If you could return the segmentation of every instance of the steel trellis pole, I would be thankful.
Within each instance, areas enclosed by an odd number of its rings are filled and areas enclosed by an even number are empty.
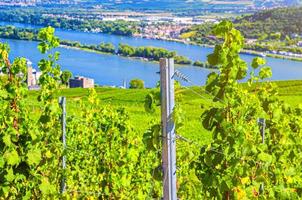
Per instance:
[[[174,88],[174,58],[166,59],[162,58],[160,61],[160,76],[161,98],[161,113],[162,123],[163,145],[162,159],[163,175],[163,194],[164,192],[163,200],[177,200],[176,174],[176,142],[175,125],[173,119],[173,113],[175,105]]]

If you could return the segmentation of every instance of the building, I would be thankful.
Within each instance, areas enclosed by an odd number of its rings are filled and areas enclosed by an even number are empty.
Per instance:
[[[70,79],[69,82],[69,87],[72,88],[94,88],[94,79],[87,78],[82,76],[77,76],[73,79]]]
[[[42,73],[33,68],[32,65],[31,61],[27,60],[27,78],[26,82],[29,89],[32,90],[40,89],[39,84],[39,79]]]

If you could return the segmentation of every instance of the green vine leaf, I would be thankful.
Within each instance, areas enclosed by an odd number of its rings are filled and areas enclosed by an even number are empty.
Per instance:
[[[41,159],[41,151],[37,149],[33,150],[32,150],[27,153],[27,163],[30,165],[36,165],[40,163]]]
[[[11,182],[15,179],[15,176],[12,168],[8,168],[10,169],[7,169],[7,173],[5,177],[6,179],[6,181]]]
[[[251,66],[255,69],[256,69],[261,66],[266,64],[266,62],[263,58],[257,57],[253,59],[252,64]]]
[[[260,69],[259,76],[261,79],[271,78],[272,77],[272,73],[271,68],[267,67],[264,67]]]
[[[4,155],[4,157],[8,165],[14,166],[19,164],[20,160],[18,153],[16,150],[11,150],[13,151],[7,151]]]

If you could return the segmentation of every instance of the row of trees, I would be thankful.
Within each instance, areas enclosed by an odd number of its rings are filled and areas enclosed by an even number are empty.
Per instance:
[[[118,50],[118,54],[129,57],[139,57],[146,58],[152,60],[159,61],[160,58],[173,58],[175,59],[175,63],[179,64],[183,64],[188,65],[192,63],[193,62],[186,57],[177,55],[175,51],[170,51],[166,49],[162,48],[152,47],[135,47],[125,44],[119,44]]]
[[[205,62],[200,61],[196,61],[192,64],[195,66],[196,66],[204,68],[215,69],[219,69],[217,67],[213,66],[210,65],[207,61]]]
[[[87,49],[88,49],[105,53],[115,54],[115,46],[111,43],[101,43],[98,45],[91,45],[81,44],[80,42],[74,41],[69,41],[65,40],[60,42],[62,43],[60,44],[72,47]]]
[[[169,51],[168,50],[163,48],[149,47],[134,47],[127,44],[119,44],[118,51],[119,54],[124,56],[135,57],[142,57],[157,60],[164,57],[171,58],[175,56],[176,56],[176,52],[174,50],[173,52]]]

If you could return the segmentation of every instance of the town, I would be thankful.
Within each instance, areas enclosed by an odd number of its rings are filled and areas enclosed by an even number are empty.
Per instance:
[[[180,36],[183,31],[190,27],[194,25],[198,25],[206,23],[218,24],[225,17],[219,16],[215,16],[211,15],[207,16],[198,16],[182,17],[176,16],[171,13],[153,13],[131,12],[110,12],[105,11],[92,14],[87,13],[86,15],[73,13],[71,14],[43,14],[43,17],[52,18],[57,18],[71,20],[81,20],[85,19],[88,20],[92,19],[107,22],[124,21],[129,23],[133,22],[138,24],[139,30],[132,35],[135,37],[141,37],[150,39],[173,40],[178,41],[185,42]],[[90,32],[98,33],[102,31],[98,27],[89,31]],[[88,32],[88,30],[84,30],[84,31]]]

